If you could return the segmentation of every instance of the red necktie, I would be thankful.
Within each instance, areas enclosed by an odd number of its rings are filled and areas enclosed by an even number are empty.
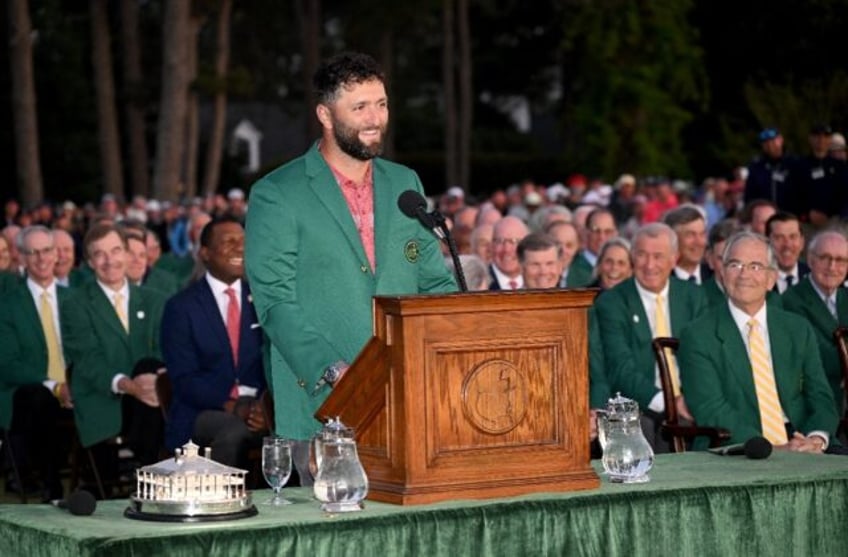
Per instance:
[[[236,297],[235,292],[232,288],[227,288],[224,292],[228,295],[229,301],[227,311],[226,327],[233,355],[233,362],[238,366],[238,358],[240,331],[240,308]]]

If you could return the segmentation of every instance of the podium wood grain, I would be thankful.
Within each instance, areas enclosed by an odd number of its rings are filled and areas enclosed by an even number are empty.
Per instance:
[[[316,414],[321,420],[335,416],[356,429],[359,454],[370,480],[369,499],[401,504],[417,504],[452,499],[501,497],[541,491],[566,491],[599,487],[599,479],[589,464],[587,311],[597,291],[573,290],[469,293],[435,296],[374,297],[374,335]]]

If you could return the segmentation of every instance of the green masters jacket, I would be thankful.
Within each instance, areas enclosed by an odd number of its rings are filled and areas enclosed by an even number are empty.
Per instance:
[[[575,254],[569,269],[565,286],[570,287],[584,287],[588,285],[594,280],[593,273],[593,268],[587,259],[583,256],[581,252]]]
[[[71,382],[75,417],[82,445],[87,447],[118,434],[122,427],[121,398],[112,391],[112,380],[117,373],[131,376],[135,364],[144,357],[161,358],[159,346],[159,332],[165,297],[156,291],[131,285],[128,304],[129,334],[125,331],[110,301],[95,279],[77,288],[69,304],[69,317],[63,324],[63,338],[66,352],[73,361],[73,376]]]
[[[620,391],[622,395],[637,401],[642,409],[646,409],[660,389],[656,385],[656,362],[651,343],[653,338],[649,321],[635,284],[635,277],[631,277],[596,298],[595,307],[599,323],[606,370],[612,393]],[[707,306],[701,287],[670,276],[669,289],[670,327],[673,336],[678,338],[684,326],[702,313]]]
[[[160,292],[166,299],[175,294],[180,290],[180,281],[171,273],[163,269],[156,267],[152,267],[148,269],[141,286]]]
[[[681,373],[681,386],[688,406],[697,422],[702,425],[727,428],[731,433],[730,443],[741,443],[762,433],[752,369],[744,342],[726,303],[714,308],[687,326],[682,333],[678,357]],[[822,368],[814,331],[804,318],[769,304],[767,310],[769,341],[779,399],[784,412],[796,430],[804,434],[816,430],[828,432],[833,442],[838,420],[834,400]]]
[[[423,192],[418,176],[408,168],[378,158],[373,160],[375,256],[377,272],[372,272],[351,213],[333,174],[315,145],[305,154],[260,179],[251,190],[246,227],[246,269],[260,323],[270,340],[270,377],[277,415],[276,432],[289,438],[308,439],[320,425],[312,416],[329,393],[329,387],[311,395],[326,366],[340,360],[351,362],[372,335],[372,296],[456,291],[456,283],[446,267],[435,236],[397,208],[399,194],[410,189]]]
[[[14,393],[19,386],[47,381],[48,356],[46,343],[38,311],[25,281],[21,281],[0,298],[0,427],[6,429],[10,426],[12,417],[12,405]],[[60,324],[64,325],[68,318],[68,299],[73,295],[65,288],[57,286],[57,293]]]
[[[590,409],[605,408],[607,403],[612,396],[611,390],[607,376],[599,325],[595,307],[591,306],[588,313],[589,333],[589,395]]]
[[[811,325],[814,331],[823,367],[834,397],[839,412],[843,404],[844,392],[841,386],[842,378],[842,369],[837,350],[832,334],[838,325],[848,325],[848,289],[839,286],[836,296],[836,305],[838,320],[830,313],[825,303],[817,294],[809,275],[784,292],[782,299],[784,309],[805,317]]]

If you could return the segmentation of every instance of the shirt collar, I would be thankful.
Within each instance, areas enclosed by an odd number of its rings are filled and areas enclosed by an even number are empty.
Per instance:
[[[735,306],[732,301],[728,299],[728,304],[732,318],[740,331],[746,334],[748,323],[753,317],[763,329],[767,329],[767,303],[764,301],[761,308],[752,316]]]
[[[54,280],[45,288],[33,281],[31,277],[26,277],[26,283],[29,290],[35,298],[40,298],[41,294],[46,291],[52,299],[56,299],[57,292],[56,291],[56,281]]]
[[[650,300],[651,304],[655,302],[658,295],[663,297],[664,300],[668,300],[669,285],[670,281],[666,281],[666,283],[659,293],[656,293],[648,290],[641,286],[638,280],[634,278],[634,283],[636,287],[638,293],[643,300]]]
[[[829,296],[824,293],[817,284],[815,280],[813,280],[812,276],[808,275],[808,279],[813,288],[820,298],[827,304],[828,301],[832,301],[835,305],[838,289],[838,288]]]
[[[121,287],[116,291],[106,285],[98,280],[96,281],[98,285],[110,301],[114,301],[115,296],[120,293],[123,297],[124,301],[129,299],[129,284],[125,277]]]
[[[228,284],[214,277],[207,270],[205,277],[211,289],[215,295],[224,295],[226,289],[231,288],[235,291],[237,299],[240,299],[241,295],[241,279],[238,279],[231,284]]]

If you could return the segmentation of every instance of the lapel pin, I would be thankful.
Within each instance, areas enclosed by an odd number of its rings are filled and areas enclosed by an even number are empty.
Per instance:
[[[137,314],[137,319],[142,320],[145,318],[145,314],[144,311],[138,311]]]
[[[252,304],[253,302],[252,294],[248,294],[247,297],[247,301]]]
[[[634,323],[638,324],[640,320],[639,321],[639,316],[636,314],[635,313],[632,317]]]
[[[261,326],[260,325],[259,323],[255,323],[250,325],[250,329],[257,329]]]

